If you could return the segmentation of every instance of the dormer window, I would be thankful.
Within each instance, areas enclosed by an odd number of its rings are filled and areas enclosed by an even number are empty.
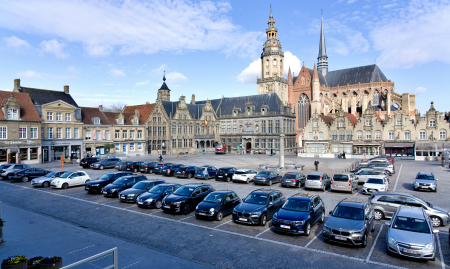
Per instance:
[[[119,120],[119,124],[123,124],[123,118],[122,118],[120,119]]]
[[[250,116],[251,115],[251,111],[250,107],[247,107],[247,114]]]
[[[402,124],[402,120],[396,120],[396,125],[401,126]]]
[[[138,125],[138,119],[135,119],[134,122],[135,125]]]
[[[100,119],[98,118],[94,118],[93,121],[95,125],[99,125],[100,123]]]
[[[366,119],[365,122],[365,126],[371,126],[371,119]]]
[[[344,121],[340,121],[339,123],[339,127],[342,128],[344,127]]]
[[[314,122],[313,125],[313,127],[317,128],[318,126],[318,122]]]
[[[8,120],[18,120],[18,109],[14,108],[9,108],[8,111]]]

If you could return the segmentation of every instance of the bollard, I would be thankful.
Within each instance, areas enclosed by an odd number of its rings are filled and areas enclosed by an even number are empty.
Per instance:
[[[3,223],[1,223],[0,226],[0,244],[3,243]],[[2,203],[0,200],[0,220],[2,220],[3,222],[2,215]]]

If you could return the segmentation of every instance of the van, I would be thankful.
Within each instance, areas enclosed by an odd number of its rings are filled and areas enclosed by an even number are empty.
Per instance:
[[[337,173],[339,174],[334,174],[332,179],[331,180],[331,191],[347,191],[352,194],[354,190],[358,190],[358,181],[352,173]]]

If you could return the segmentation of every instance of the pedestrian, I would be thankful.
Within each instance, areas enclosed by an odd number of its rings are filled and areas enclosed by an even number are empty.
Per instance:
[[[346,159],[345,154],[345,152],[342,153],[343,159]]]
[[[161,163],[163,159],[162,155],[160,153],[159,160],[160,164]]]
[[[319,160],[318,162],[317,158],[314,163],[315,169],[317,172],[318,170]]]

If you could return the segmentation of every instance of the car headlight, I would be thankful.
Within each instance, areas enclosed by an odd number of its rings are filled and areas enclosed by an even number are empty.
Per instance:
[[[93,184],[90,186],[94,187],[98,187],[100,185],[98,184]]]
[[[145,201],[149,203],[153,202],[153,199],[152,198],[148,199]]]
[[[380,191],[384,191],[385,189],[385,187],[380,188]]]
[[[416,182],[414,182],[414,186],[418,186],[419,184]]]
[[[279,221],[276,217],[272,217],[272,222],[278,222]]]
[[[397,242],[393,237],[389,236],[388,241],[389,244],[392,245],[397,245]]]
[[[326,225],[324,225],[323,228],[323,230],[328,231],[332,230]]]
[[[197,204],[196,209],[197,211],[199,206]]]
[[[209,210],[211,214],[213,214],[215,210],[216,209],[212,208]]]
[[[235,209],[233,209],[233,213],[237,213],[238,211]],[[449,215],[450,217],[450,212]]]
[[[136,195],[134,194],[128,194],[128,197],[134,197]]]
[[[254,217],[259,217],[261,214],[261,212],[254,212],[249,214],[251,215],[249,216]]]
[[[60,182],[61,181],[57,181],[56,184],[59,184]]]
[[[432,242],[428,243],[426,246],[425,244],[424,250],[433,250],[433,243]]]
[[[181,205],[181,201],[177,201],[179,202],[174,202],[173,205],[180,206]]]
[[[297,225],[302,225],[306,222],[304,221],[295,221],[294,224]]]

